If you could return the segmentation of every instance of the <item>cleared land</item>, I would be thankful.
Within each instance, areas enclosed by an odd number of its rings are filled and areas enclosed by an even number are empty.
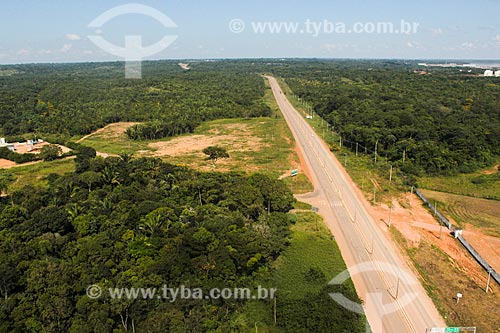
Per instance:
[[[125,152],[137,156],[158,157],[169,163],[184,165],[202,171],[213,171],[213,167],[210,161],[205,160],[207,156],[201,151],[208,146],[218,145],[227,148],[230,158],[217,161],[216,171],[262,172],[270,174],[274,177],[280,177],[288,184],[294,193],[303,193],[313,190],[312,186],[302,166],[301,158],[297,150],[291,133],[277,106],[269,86],[267,86],[264,99],[274,112],[273,117],[245,119],[225,119],[206,122],[200,125],[193,133],[156,141],[139,141],[129,140],[125,133],[126,129],[137,123],[119,123],[111,124],[93,133],[82,138],[78,141],[97,150],[103,154],[115,155]],[[289,177],[293,169],[299,170],[299,176],[294,178]]]

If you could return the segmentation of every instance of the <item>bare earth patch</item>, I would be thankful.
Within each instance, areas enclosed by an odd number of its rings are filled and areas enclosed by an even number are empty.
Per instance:
[[[87,139],[92,136],[99,134],[107,138],[116,138],[122,136],[128,128],[134,125],[139,124],[138,122],[119,122],[117,123],[113,123],[106,126],[93,132],[93,133],[87,135],[78,140],[77,143],[79,143]]]
[[[212,170],[212,165],[208,162],[202,162],[206,156],[202,151],[207,147],[212,146],[220,146],[226,148],[231,158],[221,160],[217,162],[217,171],[226,171],[231,164],[236,161],[231,160],[232,153],[253,152],[259,152],[264,145],[262,138],[251,135],[251,131],[246,124],[225,124],[219,129],[215,128],[208,131],[209,135],[196,134],[173,138],[169,140],[150,143],[148,146],[154,150],[151,156],[160,157],[190,157],[197,162],[193,165],[188,165],[201,170]],[[220,134],[222,133],[231,133],[229,134]]]
[[[496,165],[492,168],[492,169],[484,171],[484,174],[489,175],[495,174],[499,172],[499,167],[500,165],[498,164]]]
[[[202,152],[203,149],[209,146],[220,145],[231,145],[224,148],[227,148],[229,152],[236,150],[256,151],[260,150],[258,144],[262,141],[260,138],[252,137],[247,137],[243,138],[231,135],[214,136],[198,135],[193,135],[173,139],[168,141],[164,141],[151,143],[148,146],[156,150],[153,155],[158,157],[167,156],[175,156],[197,154],[204,156]]]
[[[8,168],[13,166],[17,164],[16,163],[12,161],[4,159],[0,159],[0,168]]]
[[[424,207],[422,203],[416,195],[413,196],[411,209],[402,207],[398,202],[409,203],[410,193],[407,193],[405,197],[400,198],[399,202],[394,200],[391,218],[391,223],[403,236],[407,241],[409,246],[417,248],[422,241],[427,242],[437,247],[450,256],[453,261],[452,264],[456,266],[479,285],[485,285],[486,281],[484,271],[462,246],[450,233],[446,227],[441,228],[431,213]],[[480,231],[468,225],[466,230],[464,230],[464,236],[493,267],[498,271],[500,270],[500,238],[486,236]],[[368,210],[377,221],[382,229],[387,229],[389,214],[389,207],[383,204],[376,206],[367,205]]]

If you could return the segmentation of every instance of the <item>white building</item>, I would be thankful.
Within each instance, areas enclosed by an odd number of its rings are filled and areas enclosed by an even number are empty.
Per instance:
[[[6,138],[0,138],[0,148],[6,147],[8,149],[12,151],[16,150],[14,149],[14,145],[12,144],[7,143],[5,139]]]
[[[497,70],[495,73],[495,77],[500,77],[500,70]]]
[[[492,77],[494,73],[493,72],[492,70],[487,70],[484,72],[484,76],[487,77]]]

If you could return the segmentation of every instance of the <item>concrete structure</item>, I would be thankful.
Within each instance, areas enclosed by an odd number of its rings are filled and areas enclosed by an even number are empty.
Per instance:
[[[494,75],[496,76],[494,77],[500,77],[500,70],[497,70]]]
[[[4,147],[12,151],[16,150],[14,148],[14,144],[10,144],[6,142],[5,138],[0,138],[0,148]]]
[[[487,77],[492,77],[494,73],[493,72],[492,70],[487,70],[484,72],[484,76]]]

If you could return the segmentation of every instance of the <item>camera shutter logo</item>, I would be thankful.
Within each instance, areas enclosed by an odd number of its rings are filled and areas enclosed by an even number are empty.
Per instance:
[[[141,61],[145,58],[159,53],[171,45],[178,37],[177,35],[166,35],[159,41],[152,45],[144,47],[142,44],[142,36],[138,35],[125,35],[125,47],[115,45],[106,40],[102,36],[96,35],[89,35],[88,38],[97,46],[106,52],[124,59],[126,64],[125,69],[125,74],[126,78],[142,78],[142,66]],[[165,14],[154,8],[140,4],[125,4],[127,5],[118,6],[106,11],[89,23],[88,27],[97,29],[100,28],[109,21],[120,16],[130,14],[141,14],[155,19],[167,28],[177,28],[177,25]]]

